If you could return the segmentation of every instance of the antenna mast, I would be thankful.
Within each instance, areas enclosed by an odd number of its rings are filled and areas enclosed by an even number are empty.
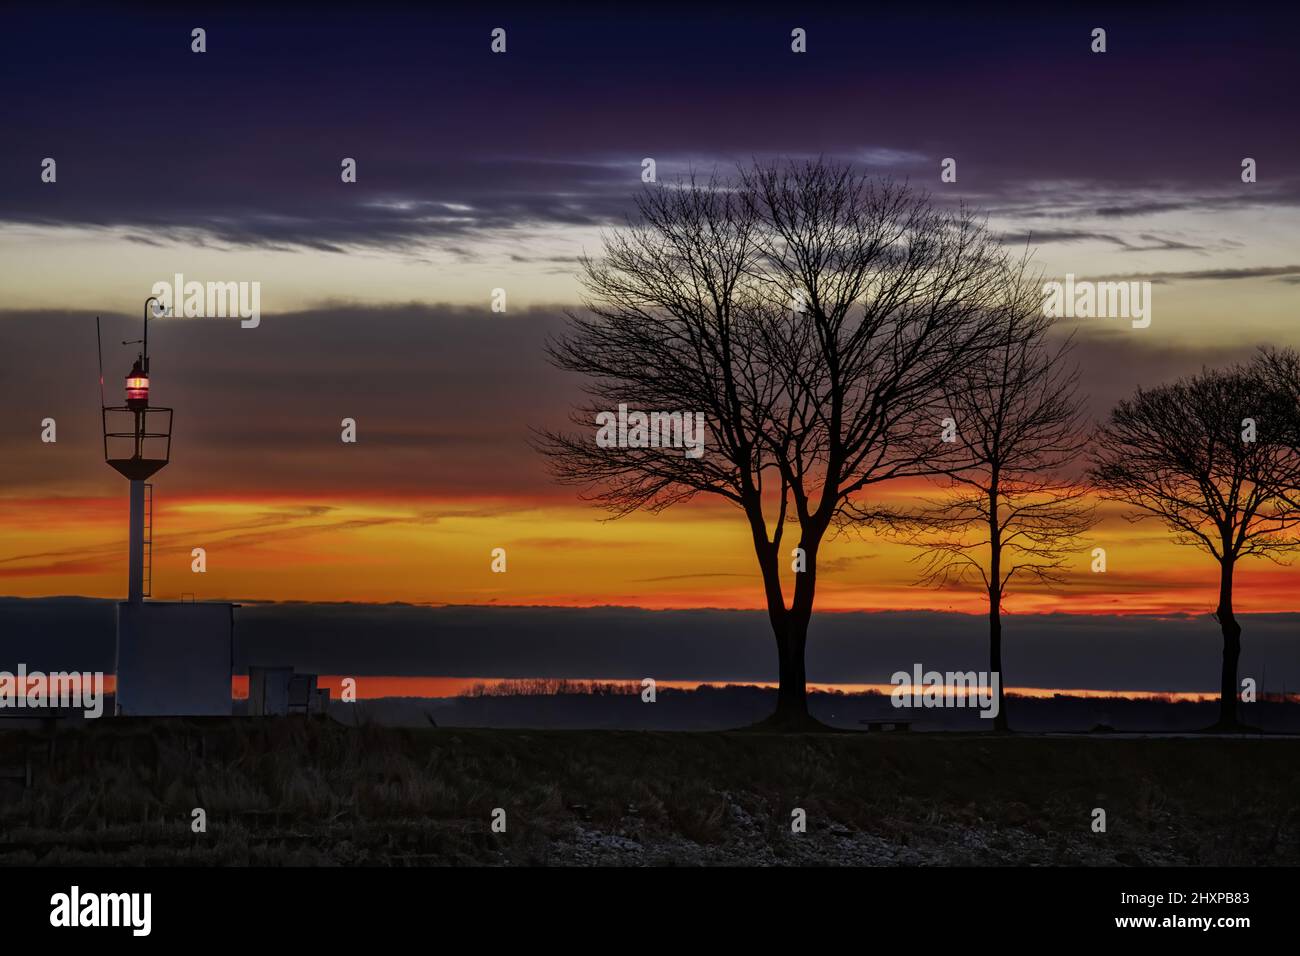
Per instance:
[[[143,369],[147,377],[149,370],[148,337],[148,324],[151,302],[160,302],[156,297],[151,296],[145,300],[144,309],[143,352]]]
[[[99,383],[101,394],[101,408],[106,405],[104,389],[104,382],[102,352],[102,338],[100,326],[100,318],[97,314],[96,319],[97,344],[99,371]]]

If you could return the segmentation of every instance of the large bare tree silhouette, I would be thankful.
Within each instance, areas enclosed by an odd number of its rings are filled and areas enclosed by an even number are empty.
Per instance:
[[[1300,485],[1300,457],[1295,446],[1295,409],[1258,360],[1251,363],[1202,373],[1149,389],[1139,389],[1131,399],[1121,401],[1098,432],[1092,474],[1103,495],[1138,508],[1132,520],[1156,517],[1175,533],[1176,540],[1209,553],[1219,565],[1219,594],[1216,614],[1223,636],[1218,730],[1239,730],[1237,681],[1242,629],[1233,609],[1234,573],[1239,559],[1256,555],[1278,561],[1298,545],[1294,532],[1300,520],[1295,491]]]
[[[573,413],[574,432],[541,432],[538,441],[559,480],[583,486],[586,495],[621,516],[642,508],[654,512],[706,492],[732,502],[744,515],[757,559],[779,663],[778,705],[766,726],[782,729],[817,726],[807,712],[805,654],[823,539],[852,502],[858,512],[871,510],[859,497],[872,484],[934,469],[934,449],[914,441],[914,432],[938,436],[943,385],[963,366],[994,345],[1008,285],[1019,266],[968,210],[945,211],[905,186],[875,180],[848,167],[817,161],[800,164],[753,164],[731,181],[693,179],[651,187],[637,201],[638,216],[624,230],[605,236],[603,256],[583,262],[587,312],[570,316],[570,327],[549,349],[557,366],[582,374],[590,402]],[[594,417],[622,403],[644,410],[703,412],[708,422],[708,448],[698,459],[667,448],[603,447],[594,440]],[[797,529],[797,551],[784,552],[786,525]],[[793,576],[789,599],[783,577]]]

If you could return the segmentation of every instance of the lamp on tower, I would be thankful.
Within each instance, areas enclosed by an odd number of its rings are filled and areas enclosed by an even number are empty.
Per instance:
[[[126,379],[126,407],[137,412],[148,408],[149,381],[147,374],[143,368],[141,359],[138,357]]]
[[[105,461],[130,481],[145,481],[169,463],[173,409],[150,405],[150,360],[148,352],[148,327],[151,305],[159,302],[154,296],[145,301],[143,337],[140,341],[122,343],[143,345],[125,380],[125,404],[117,406],[102,405],[102,413]],[[103,383],[102,346],[100,368],[101,393]]]
[[[150,406],[148,327],[151,305],[158,300],[151,296],[145,303],[142,348],[125,381],[125,405],[116,406],[104,404],[103,383],[102,339],[100,345],[100,385],[105,461],[129,481],[129,516],[128,601],[138,605],[150,591],[145,585],[145,546],[146,481],[169,463],[172,426],[172,408]]]

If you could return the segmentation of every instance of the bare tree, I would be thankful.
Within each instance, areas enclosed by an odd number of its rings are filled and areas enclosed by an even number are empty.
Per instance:
[[[1092,474],[1105,495],[1139,509],[1133,520],[1156,517],[1174,532],[1176,540],[1208,552],[1220,565],[1217,615],[1224,641],[1221,672],[1219,730],[1237,730],[1238,671],[1242,629],[1232,606],[1234,574],[1238,560],[1255,555],[1277,561],[1298,545],[1293,532],[1300,518],[1293,491],[1300,483],[1300,459],[1294,446],[1294,409],[1270,382],[1259,360],[1247,365],[1209,371],[1150,389],[1139,389],[1133,398],[1121,401],[1099,431]]]
[[[556,365],[583,374],[590,403],[573,414],[574,433],[541,432],[538,443],[560,481],[574,483],[617,516],[643,508],[653,512],[706,492],[736,504],[749,526],[780,662],[778,704],[769,726],[787,728],[815,725],[807,713],[805,651],[822,541],[847,504],[872,484],[934,467],[908,438],[916,427],[936,429],[941,386],[962,365],[990,346],[1006,277],[1015,264],[970,212],[941,212],[912,190],[819,161],[800,165],[754,165],[733,182],[694,180],[652,187],[637,199],[639,217],[625,230],[605,237],[603,259],[584,261],[587,314],[570,316],[570,329],[549,347]],[[593,439],[593,422],[622,403],[646,410],[701,412],[708,422],[708,448],[699,458],[661,447],[614,447]],[[783,537],[787,523],[799,531],[790,600],[782,581]]]
[[[1292,348],[1266,347],[1261,349],[1252,362],[1253,367],[1266,383],[1270,391],[1276,396],[1282,420],[1276,429],[1280,440],[1286,443],[1294,450],[1300,450],[1300,352]],[[1284,489],[1292,502],[1300,501],[1300,489]]]
[[[950,492],[892,525],[921,550],[922,584],[943,587],[979,582],[988,600],[990,671],[1000,675],[995,730],[1008,730],[1002,650],[1002,603],[1014,579],[1048,586],[1060,583],[1076,546],[1075,539],[1095,523],[1094,509],[1086,500],[1087,490],[1062,475],[1087,444],[1081,401],[1077,393],[1078,369],[1069,360],[1070,341],[1054,346],[1046,339],[1052,322],[1043,316],[1039,283],[1023,271],[1006,290],[1007,300],[996,346],[960,368],[942,390],[951,418],[951,448],[941,481]]]

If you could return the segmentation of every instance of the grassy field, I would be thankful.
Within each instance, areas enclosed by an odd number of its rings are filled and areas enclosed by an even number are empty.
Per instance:
[[[1300,860],[1300,740],[1266,740],[997,737],[937,734],[779,736],[745,732],[707,733],[350,728],[329,721],[288,718],[193,721],[106,720],[59,732],[49,753],[46,736],[0,730],[0,767],[19,765],[33,752],[33,784],[0,779],[0,864],[649,864],[971,864],[1299,864]],[[192,809],[206,810],[207,833],[191,832]],[[806,811],[807,833],[791,833],[793,809]],[[1107,832],[1091,831],[1095,807],[1107,811]],[[493,833],[493,809],[506,810],[506,832]]]

